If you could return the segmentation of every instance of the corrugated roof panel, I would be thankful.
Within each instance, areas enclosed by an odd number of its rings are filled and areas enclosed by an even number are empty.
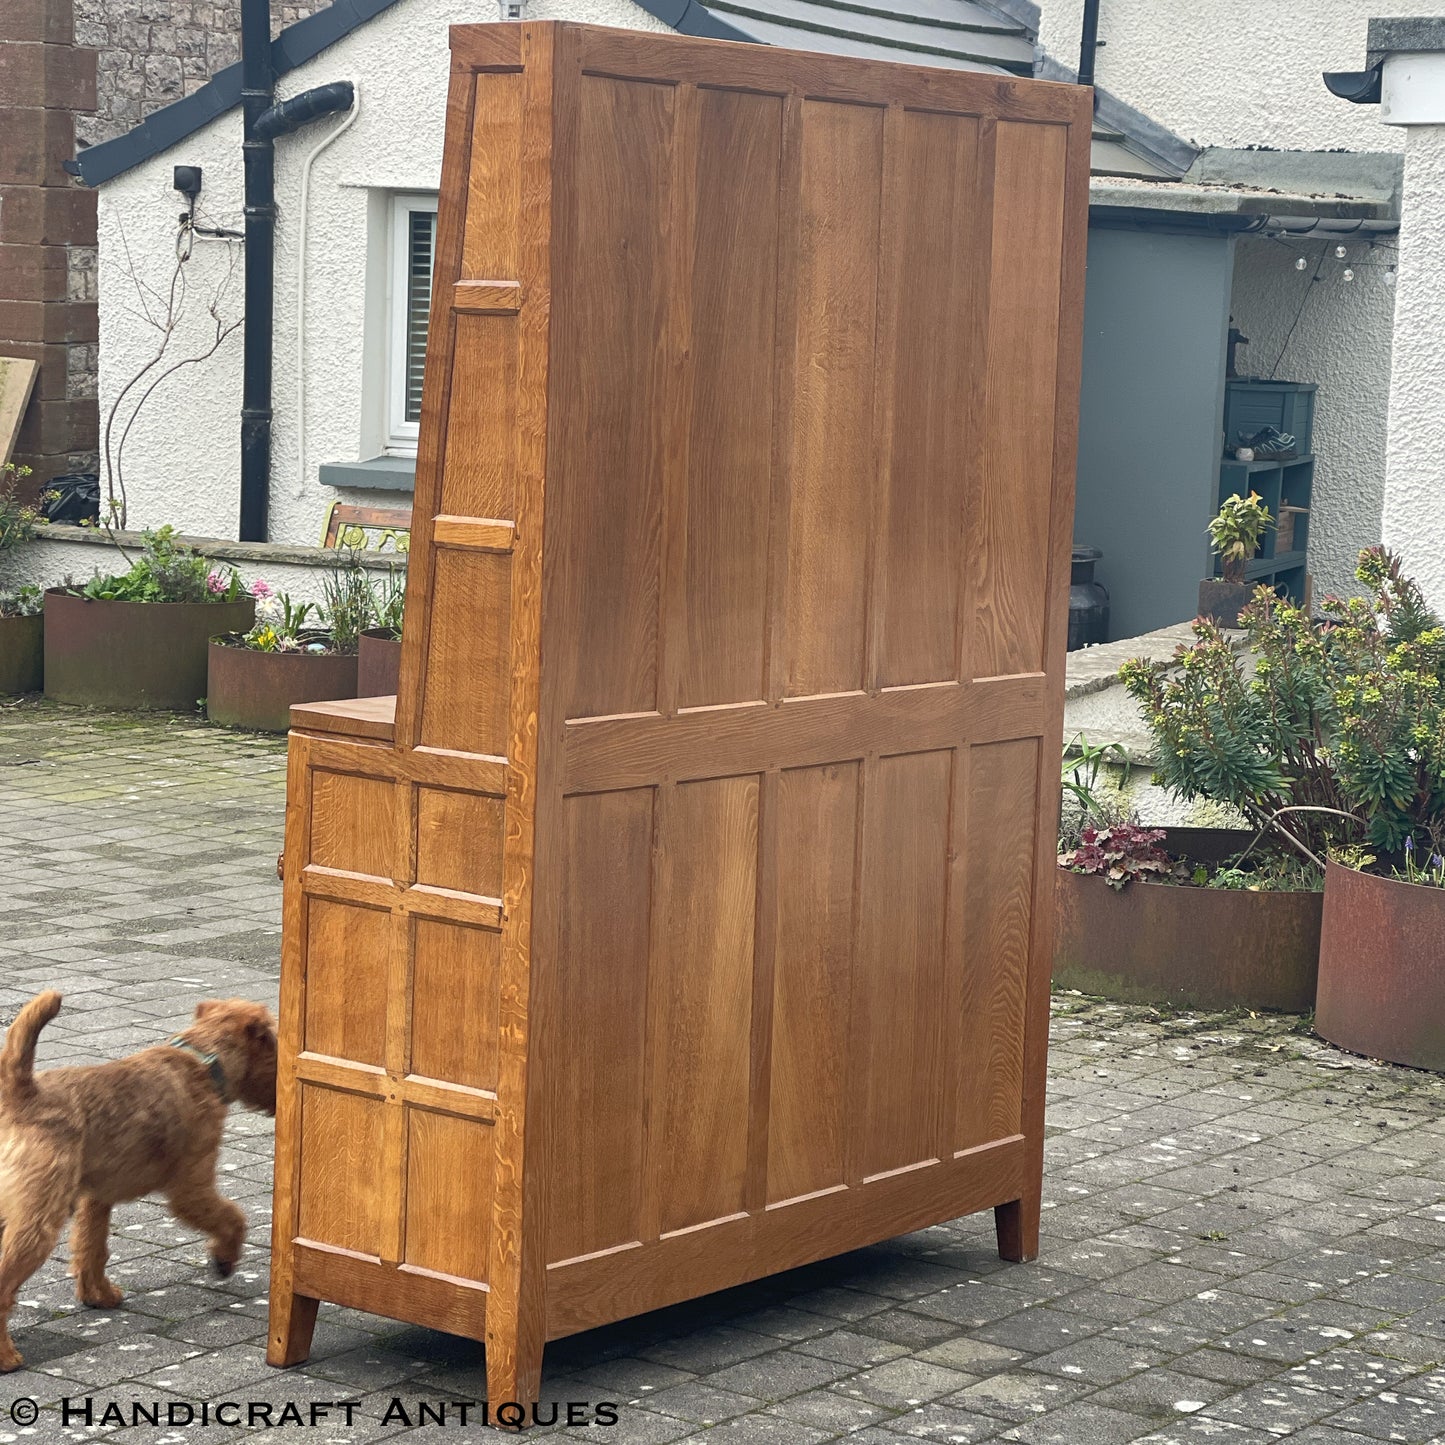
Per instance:
[[[810,49],[972,69],[997,68],[1024,75],[1033,73],[1033,44],[1022,31],[971,28],[958,19],[946,24],[927,19],[908,19],[821,0],[708,0],[708,10],[767,43]],[[823,44],[824,38],[845,44]]]

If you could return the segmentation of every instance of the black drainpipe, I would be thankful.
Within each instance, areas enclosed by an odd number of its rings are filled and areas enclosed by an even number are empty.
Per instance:
[[[272,137],[257,133],[256,123],[273,105],[275,80],[271,49],[269,0],[241,0],[245,262],[244,266],[244,326],[239,541],[267,540],[271,438],[274,274],[274,150]]]
[[[241,0],[245,262],[244,267],[244,327],[239,541],[267,541],[271,450],[275,208],[274,197],[274,139],[319,116],[349,109],[355,100],[351,81],[331,82],[274,105],[275,76],[271,46],[269,0]]]
[[[1100,0],[1085,0],[1082,19],[1078,81],[1080,85],[1093,86],[1095,75],[1095,58],[1098,45],[1098,27]]]

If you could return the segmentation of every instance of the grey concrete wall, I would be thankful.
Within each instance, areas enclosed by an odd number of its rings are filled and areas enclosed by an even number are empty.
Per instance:
[[[1111,593],[1111,638],[1129,637],[1192,618],[1197,608],[1197,587],[1209,564],[1208,524],[1216,494],[1234,241],[1232,237],[1090,227],[1074,540],[1105,552],[1096,574]]]

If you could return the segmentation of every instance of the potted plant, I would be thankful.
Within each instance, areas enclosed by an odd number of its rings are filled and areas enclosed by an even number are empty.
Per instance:
[[[1362,552],[1356,575],[1372,596],[1323,603],[1333,685],[1333,759],[1342,798],[1360,821],[1364,836],[1353,846],[1336,849],[1328,862],[1315,1027],[1323,1037],[1348,1050],[1414,1067],[1445,1070],[1445,989],[1442,985],[1441,952],[1445,928],[1445,630],[1394,556],[1378,546]]]
[[[324,607],[296,601],[260,583],[255,624],[250,630],[211,638],[206,703],[211,722],[254,731],[287,732],[292,704],[356,697],[358,623],[366,621],[367,611],[356,612],[358,593],[345,582],[328,582]]]
[[[255,599],[247,593],[233,569],[214,569],[202,553],[179,542],[169,526],[143,533],[143,549],[123,574],[98,576],[83,585],[70,583],[45,591],[45,694],[58,701],[110,708],[191,711],[206,692],[207,639],[218,631],[248,631],[254,623]]]
[[[1214,554],[1219,557],[1222,577],[1205,579],[1199,583],[1198,614],[1222,626],[1237,627],[1241,611],[1250,601],[1250,590],[1245,580],[1245,568],[1255,556],[1264,535],[1274,520],[1258,493],[1251,491],[1247,499],[1232,493],[1208,527]]]
[[[0,695],[11,696],[40,691],[43,685],[43,595],[37,586],[23,586],[13,592],[0,592]]]
[[[1162,840],[1172,867],[1135,869],[1146,881],[1112,894],[1097,873],[1099,864],[1119,865],[1090,851],[1061,858],[1056,978],[1073,986],[1124,998],[1207,1007],[1243,1006],[1304,1012],[1315,1000],[1325,859],[1331,837],[1350,826],[1347,808],[1320,743],[1331,702],[1322,640],[1305,614],[1262,587],[1240,617],[1250,654],[1243,657],[1217,623],[1201,618],[1194,625],[1195,640],[1166,663],[1131,660],[1120,672],[1151,736],[1156,781],[1182,800],[1215,804],[1234,814],[1246,831],[1185,839],[1171,830]]]
[[[41,643],[43,623],[40,609],[35,600],[39,593],[32,587],[23,587],[9,593],[0,593],[0,695],[13,695],[37,690],[41,687],[42,661]],[[20,499],[17,483],[32,474],[30,468],[7,462],[0,466],[0,556],[33,539],[45,522],[36,505]]]
[[[385,580],[373,589],[374,601],[373,625],[362,630],[359,647],[357,697],[393,696],[398,690],[405,591],[405,574],[398,575],[394,570],[388,572]]]
[[[1094,785],[1087,743],[1082,757],[1067,758],[1056,896],[1057,922],[1053,975],[1056,985],[1125,1001],[1214,1009],[1240,1006],[1291,1011],[1307,1010],[1313,1000],[1319,933],[1320,875],[1274,848],[1260,848],[1246,829],[1144,829],[1122,803]]]

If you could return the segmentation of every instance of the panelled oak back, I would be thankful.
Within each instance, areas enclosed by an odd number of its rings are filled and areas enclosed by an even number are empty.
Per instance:
[[[532,25],[456,29],[401,684],[393,732],[383,704],[298,709],[288,838],[287,941],[272,1359],[303,1358],[317,1298],[333,1299],[486,1338],[492,1398],[529,1398],[545,1340],[991,1205],[1009,1258],[1036,1250],[1054,843],[1090,112],[1078,88],[576,26]]]

